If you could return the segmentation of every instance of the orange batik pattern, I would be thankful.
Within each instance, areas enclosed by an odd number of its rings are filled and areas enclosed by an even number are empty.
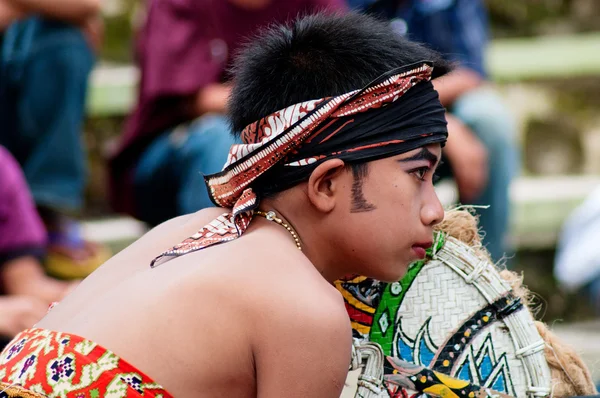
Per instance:
[[[0,355],[0,397],[36,398],[47,397],[76,398],[98,398],[153,397],[172,398],[170,394],[144,374],[115,354],[93,342],[71,334],[56,332],[43,329],[29,329],[16,336]]]

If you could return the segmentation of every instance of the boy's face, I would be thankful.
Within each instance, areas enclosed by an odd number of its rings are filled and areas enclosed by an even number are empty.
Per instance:
[[[339,204],[332,215],[335,220],[336,226],[330,224],[330,232],[336,235],[335,240],[339,253],[345,253],[340,266],[355,273],[386,281],[397,281],[404,275],[409,264],[424,257],[426,248],[431,246],[433,237],[433,226],[443,220],[444,210],[434,190],[432,178],[441,156],[441,145],[433,144],[397,156],[386,158],[368,163],[368,170],[363,178],[355,178],[349,170],[339,196]]]

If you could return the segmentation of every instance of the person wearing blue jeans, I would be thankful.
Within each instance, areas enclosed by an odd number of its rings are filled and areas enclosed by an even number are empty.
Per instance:
[[[235,141],[230,132],[229,123],[225,116],[214,113],[202,116],[188,124],[181,125],[159,136],[145,151],[137,163],[133,177],[135,197],[147,199],[138,201],[137,216],[153,226],[176,215],[193,213],[199,209],[214,206],[210,200],[204,180],[204,176],[221,170],[227,159],[228,149]]]
[[[469,91],[458,98],[450,109],[450,113],[467,126],[486,148],[487,152],[487,182],[479,194],[473,197],[467,204],[486,206],[490,207],[478,209],[480,227],[485,234],[484,243],[495,261],[499,261],[504,256],[509,255],[507,245],[505,241],[509,225],[510,207],[510,185],[513,178],[519,173],[520,161],[516,144],[516,126],[513,118],[497,93],[493,89],[483,87]],[[448,163],[452,168],[452,160],[448,159]]]
[[[269,1],[258,4],[251,0],[148,0],[146,18],[139,30],[136,43],[136,59],[140,72],[137,103],[127,121],[121,141],[109,162],[111,205],[115,211],[129,214],[151,225],[156,225],[171,218],[212,206],[203,177],[221,171],[232,145],[241,142],[233,135],[227,117],[227,103],[231,87],[230,67],[235,54],[241,50],[246,38],[273,23],[286,22],[299,13],[346,9],[345,0],[289,0],[278,2]]]
[[[487,14],[483,0],[347,0],[351,8],[388,18],[397,33],[415,41],[427,44],[456,65],[455,71],[433,82],[447,111],[449,138],[443,153],[446,163],[439,170],[440,177],[452,176],[457,184],[462,204],[490,206],[486,208],[478,207],[476,210],[480,218],[480,227],[485,235],[484,243],[495,261],[501,260],[508,252],[506,243],[510,212],[510,183],[520,170],[520,159],[516,141],[516,126],[513,118],[499,95],[487,81],[488,76],[485,66],[484,53],[488,40],[488,27]]]
[[[94,267],[106,257],[99,246],[84,241],[79,224],[73,217],[82,207],[87,174],[86,161],[82,135],[88,79],[95,62],[92,29],[97,28],[98,0],[0,0],[0,145],[4,145],[20,164],[36,205],[49,233],[48,262],[69,267],[76,265],[78,269]]]
[[[94,64],[94,55],[81,30],[69,24],[38,17],[31,17],[11,25],[4,33],[0,66],[2,75],[0,130],[0,143],[6,147],[21,164],[35,201],[38,206],[71,211],[81,209],[86,178],[85,154],[82,142],[82,128],[88,76]]]

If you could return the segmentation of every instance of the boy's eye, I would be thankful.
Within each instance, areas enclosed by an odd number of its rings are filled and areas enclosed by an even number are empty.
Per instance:
[[[430,167],[422,167],[412,171],[411,173],[415,175],[415,177],[421,181],[425,181],[426,174],[427,174],[430,169],[428,168]]]

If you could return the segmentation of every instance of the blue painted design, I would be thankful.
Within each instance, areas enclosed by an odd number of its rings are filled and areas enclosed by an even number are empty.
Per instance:
[[[411,347],[406,344],[402,338],[399,338],[397,343],[398,347],[398,351],[401,359],[414,363],[413,356],[413,351]]]
[[[420,339],[419,344],[420,353],[419,357],[420,363],[421,364],[425,366],[429,366],[433,360],[435,355],[435,353],[429,349],[428,345],[426,343],[426,334],[424,333],[422,338]]]
[[[458,374],[458,378],[464,380],[472,381],[473,379],[471,375],[470,368],[470,364],[469,360],[466,360],[463,365],[460,369]]]
[[[413,340],[405,334],[402,329],[402,323],[398,322],[396,330],[394,335],[396,352],[395,355],[407,361],[420,365],[429,366],[432,362],[438,348],[432,340],[429,334],[428,326],[430,319],[428,319],[422,326],[420,330],[414,338]]]
[[[493,342],[489,333],[479,348],[471,345],[466,353],[466,355],[458,367],[454,376],[486,388],[491,388],[499,392],[514,396],[516,395],[510,373],[506,354],[504,353],[498,358],[496,358]],[[469,365],[474,365],[473,370]]]
[[[504,372],[502,371],[503,372],[499,372],[499,373],[495,381],[494,381],[492,385],[492,389],[501,392],[509,393],[507,390],[506,386],[506,382]]]
[[[484,357],[479,368],[480,378],[481,380],[486,381],[492,372],[492,371],[494,367],[492,363],[492,361],[489,355],[489,352],[486,352]]]

